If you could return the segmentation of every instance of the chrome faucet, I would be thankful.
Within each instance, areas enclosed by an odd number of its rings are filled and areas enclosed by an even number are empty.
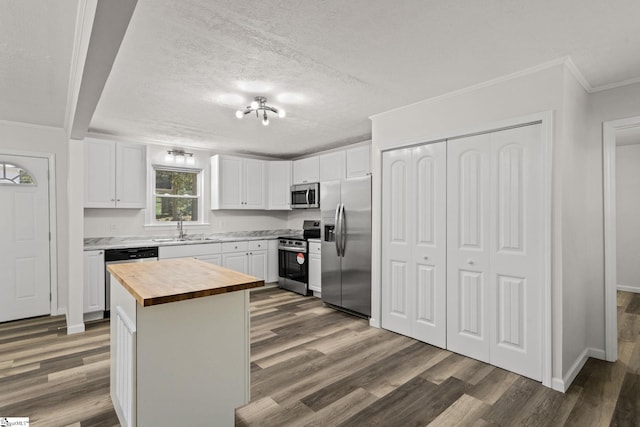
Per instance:
[[[186,234],[183,227],[183,218],[182,213],[179,213],[178,215],[177,228],[179,230],[179,234],[178,238],[179,240],[183,240],[185,238]]]

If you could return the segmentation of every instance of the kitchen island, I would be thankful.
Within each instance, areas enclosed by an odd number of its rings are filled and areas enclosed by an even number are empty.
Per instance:
[[[108,270],[112,275],[111,298],[111,398],[122,426],[175,425],[201,425],[234,426],[234,408],[248,403],[250,390],[249,305],[249,289],[265,285],[263,280],[195,259],[173,259],[153,262],[109,265]]]

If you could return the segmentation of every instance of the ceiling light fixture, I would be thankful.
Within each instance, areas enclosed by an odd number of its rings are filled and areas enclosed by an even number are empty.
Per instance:
[[[188,153],[183,150],[175,149],[173,150],[169,150],[165,156],[165,162],[169,163],[173,163],[183,165],[185,164],[191,166],[195,165],[195,158],[193,157],[193,153]]]
[[[286,115],[285,109],[273,107],[266,104],[268,98],[261,96],[256,96],[249,106],[248,106],[243,110],[237,110],[235,114],[238,119],[242,119],[246,115],[255,111],[256,113],[256,117],[260,119],[262,114],[262,124],[266,127],[269,123],[269,119],[267,115],[267,111],[273,112],[279,116],[277,117],[284,118]]]

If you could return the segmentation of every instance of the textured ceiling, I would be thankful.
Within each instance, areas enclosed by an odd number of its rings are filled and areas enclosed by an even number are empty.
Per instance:
[[[31,0],[27,1],[9,0],[1,0],[0,8],[0,120],[19,122],[58,127],[63,127],[67,98],[67,92],[78,0]]]
[[[218,150],[290,157],[370,138],[369,116],[538,65],[569,55],[592,87],[598,88],[640,78],[640,0],[544,0],[428,1],[338,0],[292,1],[140,0],[91,123],[90,131],[131,139]],[[0,76],[0,119],[57,126],[63,126],[77,0],[5,0],[0,3]],[[287,109],[286,119],[273,118],[267,128],[252,116],[237,121],[233,111],[246,105],[255,95],[267,95],[269,103]]]

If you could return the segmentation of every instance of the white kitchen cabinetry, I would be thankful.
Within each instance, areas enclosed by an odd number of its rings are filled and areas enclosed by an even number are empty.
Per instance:
[[[293,161],[293,184],[314,183],[320,181],[319,168],[319,156],[313,156],[306,158]]]
[[[223,243],[222,248],[222,265],[226,268],[254,276],[265,281],[268,275],[268,242],[265,240],[258,241],[251,241],[231,242]]]
[[[267,209],[272,210],[290,210],[290,197],[291,175],[292,161],[267,161],[268,177],[268,181],[267,185],[268,189],[268,202]]]
[[[320,182],[336,180],[341,180],[345,178],[345,168],[346,156],[344,150],[323,154],[319,156],[319,174]]]
[[[346,178],[352,178],[366,175],[370,173],[371,169],[370,146],[368,145],[360,146],[346,149]]]
[[[309,282],[309,289],[317,293],[321,293],[321,243],[309,241],[309,264],[308,268]]]
[[[97,251],[84,251],[84,273],[83,312],[88,313],[105,310],[105,274],[104,251],[101,250]]]
[[[211,209],[266,209],[266,197],[267,169],[265,161],[224,155],[216,155],[211,157]]]
[[[85,143],[85,180],[84,207],[89,208],[146,208],[146,146],[105,140],[87,139]]]
[[[222,249],[222,243],[207,243],[205,244],[191,244],[185,245],[163,246],[159,247],[158,252],[158,258],[160,259],[183,258],[190,257],[218,265],[222,265],[221,255]]]

